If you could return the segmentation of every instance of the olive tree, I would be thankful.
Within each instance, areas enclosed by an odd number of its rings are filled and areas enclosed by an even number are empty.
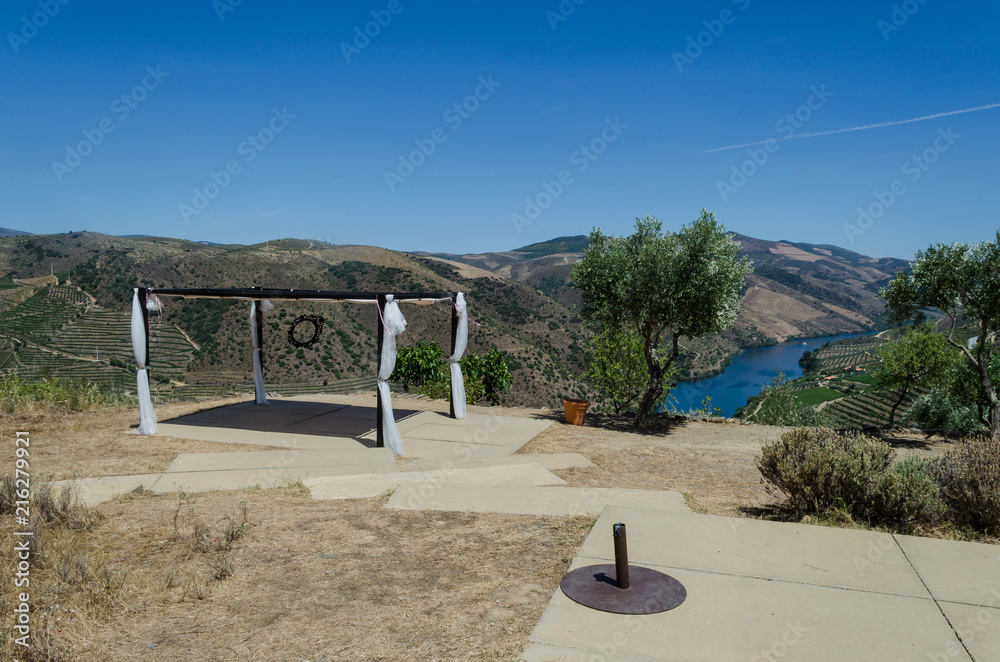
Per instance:
[[[938,333],[928,324],[917,324],[898,339],[883,345],[878,351],[880,362],[873,374],[876,391],[892,391],[898,395],[891,407],[887,425],[891,428],[894,424],[896,412],[913,387],[919,384],[930,387],[941,386],[949,382],[960,357],[942,334]]]
[[[960,243],[950,245],[938,244],[916,254],[910,273],[899,272],[880,293],[894,322],[916,317],[922,308],[937,308],[949,318],[951,325],[947,336],[948,342],[962,352],[978,376],[988,414],[988,421],[993,439],[1000,440],[1000,404],[990,374],[995,345],[995,335],[1000,325],[1000,230],[993,241],[971,245]],[[973,349],[953,337],[959,319],[976,324],[980,338]]]
[[[606,236],[598,227],[591,232],[589,246],[582,260],[574,266],[572,278],[582,297],[581,316],[593,327],[627,326],[640,336],[649,379],[635,417],[635,425],[644,426],[652,422],[656,404],[661,401],[670,371],[679,355],[681,337],[694,338],[718,332],[732,325],[738,315],[746,275],[753,268],[749,259],[739,257],[741,246],[732,240],[712,213],[704,209],[698,219],[678,232],[663,231],[661,223],[652,217],[637,219],[634,233],[625,237]]]
[[[588,342],[590,358],[586,373],[587,379],[593,386],[603,404],[610,405],[616,415],[624,413],[631,404],[643,395],[648,383],[648,369],[643,354],[643,339],[631,326],[604,326],[597,329]]]

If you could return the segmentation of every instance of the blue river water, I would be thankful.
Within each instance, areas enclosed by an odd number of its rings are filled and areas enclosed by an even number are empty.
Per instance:
[[[834,336],[795,340],[772,346],[747,350],[733,357],[732,362],[722,373],[713,377],[680,383],[672,390],[666,402],[665,409],[675,408],[679,411],[699,409],[703,398],[709,395],[712,399],[711,408],[719,407],[723,416],[732,417],[738,407],[744,406],[749,398],[759,393],[775,376],[777,371],[783,371],[789,380],[801,377],[803,372],[798,363],[804,351],[817,349],[827,343],[866,334],[845,334]]]

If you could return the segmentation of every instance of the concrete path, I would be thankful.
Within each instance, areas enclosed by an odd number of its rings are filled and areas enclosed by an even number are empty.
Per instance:
[[[874,532],[698,515],[611,505],[604,511],[570,568],[613,562],[612,523],[626,522],[631,564],[655,568],[680,580],[688,591],[687,601],[672,611],[646,616],[626,616],[597,611],[577,604],[557,590],[530,637],[531,644],[522,657],[525,662],[615,660],[638,662],[673,660],[716,662],[723,660],[898,661],[958,660],[988,662],[1000,661],[1000,546],[906,537]]]
[[[164,473],[60,481],[76,487],[84,504],[92,506],[138,488],[155,492],[230,490],[252,487],[271,488],[303,480],[319,499],[370,498],[406,483],[421,494],[444,483],[520,486],[550,486],[564,483],[548,470],[593,465],[577,453],[511,457],[514,453],[552,423],[547,420],[469,414],[465,420],[454,420],[439,412],[396,409],[397,423],[408,451],[400,461],[406,470],[403,474],[389,448],[375,448],[375,407],[309,399],[273,400],[265,407],[249,402],[206,410],[160,423],[158,434],[221,443],[243,443],[266,446],[272,450],[245,452],[188,453],[179,455]]]
[[[385,504],[387,508],[406,510],[433,510],[467,512],[483,512],[549,516],[566,516],[586,514],[598,515],[610,504],[690,512],[680,492],[624,489],[523,486],[515,490],[502,483],[463,484],[447,481],[428,489],[420,485],[402,484]]]

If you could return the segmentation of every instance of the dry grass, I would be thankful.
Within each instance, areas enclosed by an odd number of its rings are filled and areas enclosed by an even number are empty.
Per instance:
[[[44,561],[33,573],[36,633],[48,632],[50,647],[72,651],[72,660],[117,661],[142,657],[151,660],[515,660],[527,644],[527,637],[594,520],[588,519],[393,511],[382,508],[385,499],[328,502],[307,499],[295,488],[184,496],[139,496],[100,505],[101,523],[90,532],[49,530]]]
[[[775,503],[763,487],[754,460],[764,443],[776,440],[786,428],[769,426],[687,422],[653,434],[635,432],[612,417],[587,415],[585,427],[556,423],[521,449],[518,454],[576,452],[591,460],[596,467],[554,471],[571,486],[671,490],[682,491],[694,512],[726,516],[747,516]],[[904,456],[908,454],[937,455],[950,445],[943,440],[929,441],[906,434],[885,439]]]
[[[16,431],[31,432],[31,467],[33,476],[49,481],[97,476],[125,475],[163,472],[180,453],[258,451],[270,448],[254,445],[213,443],[162,436],[148,437],[135,434],[132,430],[138,423],[138,411],[132,408],[68,414],[46,413],[0,417],[0,439],[12,439]],[[208,403],[182,403],[157,406],[157,417],[161,420],[192,413],[200,410],[242,401],[235,398]],[[0,454],[0,476],[12,472],[14,457],[12,452]]]

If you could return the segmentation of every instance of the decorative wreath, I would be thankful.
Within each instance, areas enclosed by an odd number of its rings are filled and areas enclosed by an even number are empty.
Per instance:
[[[288,331],[288,340],[294,347],[305,348],[310,347],[318,341],[323,329],[324,322],[323,318],[317,315],[299,315],[292,323]],[[295,333],[296,327],[302,322],[308,322],[314,326],[314,331],[312,336],[306,340],[300,341],[296,338]]]

